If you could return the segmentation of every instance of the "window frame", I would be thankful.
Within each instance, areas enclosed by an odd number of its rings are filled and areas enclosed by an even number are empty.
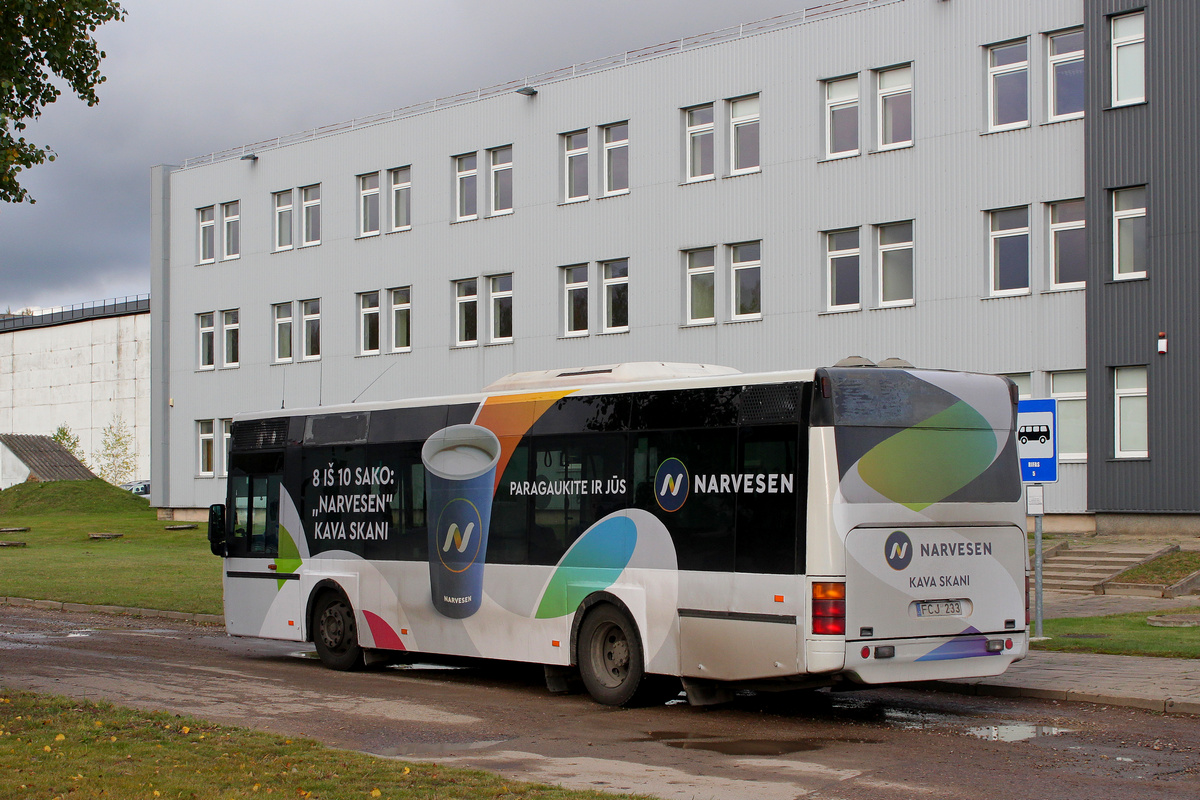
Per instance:
[[[222,436],[222,447],[220,451],[220,464],[219,477],[224,478],[228,478],[228,473],[230,458],[230,453],[232,438],[232,432],[231,428],[233,419],[229,418],[219,419]]]
[[[761,289],[762,275],[761,239],[727,245],[730,261],[730,320],[734,322],[757,320],[762,319],[762,293]],[[755,272],[758,278],[759,294],[756,311],[748,312],[739,312],[738,308],[741,297],[739,279],[744,272]],[[743,248],[756,248],[758,257],[738,261],[739,251]]]
[[[826,313],[833,313],[857,311],[862,310],[862,284],[861,280],[862,258],[861,227],[852,227],[826,231],[822,233],[825,243],[825,255]],[[840,304],[835,303],[836,282],[834,269],[836,260],[854,258],[857,283],[856,301],[852,303]],[[856,236],[855,247],[834,250],[834,236],[854,232]]]
[[[240,200],[222,203],[222,260],[234,260],[240,258]]]
[[[1079,203],[1087,213],[1083,198],[1075,198],[1048,203],[1050,274],[1050,285],[1053,290],[1068,290],[1086,288],[1087,263],[1084,257],[1084,271],[1085,279],[1080,281],[1060,281],[1059,234],[1075,230],[1083,230],[1086,244],[1086,216],[1078,220],[1056,221],[1057,211],[1067,204]]]
[[[455,347],[473,347],[479,345],[478,328],[478,307],[479,295],[477,278],[454,280],[455,302]],[[469,339],[463,338],[466,331],[465,323],[469,320],[466,314],[474,315],[475,338]],[[469,293],[463,292],[469,288]]]
[[[1061,114],[1056,113],[1059,90],[1056,70],[1059,66],[1079,62],[1086,73],[1086,43],[1077,50],[1054,54],[1054,40],[1073,35],[1083,35],[1083,28],[1075,28],[1046,34],[1047,80],[1047,121],[1056,122],[1084,118],[1085,109]],[[1081,98],[1086,102],[1086,88],[1085,97]]]
[[[1130,13],[1116,14],[1109,17],[1110,51],[1110,80],[1111,86],[1110,101],[1113,108],[1146,103],[1145,30],[1145,9]],[[1118,76],[1121,51],[1130,48],[1140,48],[1141,58],[1141,95],[1121,99],[1118,94],[1120,83]],[[1117,37],[1116,30],[1118,21],[1136,17],[1142,17],[1141,33],[1135,35]]]
[[[489,344],[507,344],[513,342],[513,273],[505,273],[487,276],[487,281],[489,296]],[[498,328],[504,317],[502,313],[504,305],[507,305],[507,316],[510,329],[507,335],[503,335]],[[503,288],[503,282],[507,278],[507,288]]]
[[[602,138],[604,167],[604,197],[628,194],[630,190],[629,171],[629,122],[627,121],[611,123],[602,127],[603,134]],[[625,176],[625,186],[615,188],[613,180],[613,171],[614,159],[619,158],[624,158]],[[609,136],[614,130],[624,128],[624,137],[620,139],[613,139]]]
[[[389,169],[389,180],[391,188],[391,205],[389,217],[391,225],[390,232],[406,231],[412,229],[411,216],[411,165]],[[405,213],[404,224],[397,224],[400,209],[404,209]]]
[[[488,155],[490,176],[489,187],[489,216],[499,216],[512,214],[514,210],[513,197],[513,148],[510,144],[488,150]],[[507,207],[502,207],[497,204],[501,194],[500,182],[507,177],[507,185],[508,203]],[[507,152],[508,158],[507,162],[500,162],[496,160],[503,152]]]
[[[319,246],[321,242],[321,183],[300,187],[302,214],[302,230],[301,247]]]
[[[391,313],[391,353],[412,352],[412,340],[411,313],[412,309],[411,286],[403,286],[390,289],[389,294]],[[402,328],[405,333],[405,337],[408,343],[402,346],[397,344],[397,334]],[[402,316],[403,320],[403,327],[399,324]]]
[[[728,100],[729,117],[729,154],[730,176],[761,172],[761,95],[756,93]],[[752,127],[757,157],[754,165],[745,167],[737,167],[739,136],[743,129]],[[746,102],[754,100],[753,112],[736,115],[737,104]]]
[[[274,247],[273,252],[280,252],[294,249],[295,224],[293,219],[294,201],[294,191],[290,189],[273,193],[274,219]],[[282,243],[283,239],[281,235],[286,232],[286,244]],[[280,205],[282,200],[286,200],[286,204]]]
[[[211,205],[197,209],[198,239],[197,248],[197,264],[210,264],[216,262],[216,244],[215,207]]]
[[[301,361],[315,361],[321,359],[321,335],[320,328],[321,312],[320,307],[321,301],[319,297],[300,301],[302,337]]]
[[[240,366],[240,309],[225,309],[220,312],[221,316],[222,368],[236,368]],[[231,350],[235,351],[235,357],[231,360],[229,356]],[[233,348],[230,347],[231,337],[232,336]],[[231,320],[229,315],[233,315]]]
[[[359,221],[358,238],[377,236],[381,233],[380,175],[377,171],[363,174],[357,176],[359,200],[358,217]],[[372,215],[374,216],[374,228],[369,227]],[[373,180],[374,186],[368,185]]]
[[[1086,370],[1063,370],[1049,373],[1050,391],[1050,397],[1058,401],[1059,412],[1057,418],[1060,422],[1058,429],[1059,457],[1060,461],[1080,463],[1087,461],[1087,421],[1086,404],[1087,398],[1086,385]],[[1063,450],[1061,444],[1063,440],[1062,434],[1063,426],[1061,422],[1064,418],[1062,407],[1064,403],[1077,403],[1084,402],[1082,418],[1082,430],[1085,446],[1083,452],[1068,452]],[[1055,379],[1061,376],[1080,376],[1083,380],[1083,386],[1082,390],[1068,389],[1056,389]]]
[[[477,186],[478,172],[478,155],[475,151],[454,156],[455,176],[455,221],[460,222],[478,219],[478,190]]]
[[[197,343],[197,371],[210,371],[216,369],[215,311],[196,313],[196,319],[198,336]]]
[[[875,236],[877,252],[878,307],[885,308],[906,307],[915,305],[915,220],[909,220],[875,225]],[[890,300],[885,299],[885,263],[887,254],[906,250],[910,252],[909,273],[910,296],[904,299]],[[909,226],[909,238],[905,241],[901,241],[884,244],[884,235],[886,230],[898,228],[902,226]]]
[[[561,134],[561,138],[563,157],[563,203],[583,202],[590,199],[590,166],[588,162],[590,153],[589,129],[585,128]],[[582,194],[572,194],[573,189],[579,189],[573,185],[573,166],[581,162],[582,166]],[[583,137],[583,143],[580,145],[574,141],[574,137]]]
[[[1020,129],[1030,127],[1029,78],[1029,42],[1027,37],[1025,37],[987,46],[987,129],[989,133]],[[1024,119],[1006,123],[997,123],[996,118],[997,78],[1024,72],[1024,88],[1025,106]],[[994,62],[997,51],[1022,44],[1025,49],[1024,60],[998,66]]]
[[[590,335],[590,269],[588,263],[563,266],[561,270],[563,291],[563,318],[562,336],[567,337],[584,337]],[[582,328],[572,328],[574,303],[573,302],[574,295],[582,291],[584,316]],[[582,271],[582,280],[572,280],[578,270]]]
[[[1149,422],[1148,381],[1148,367],[1144,365],[1131,365],[1113,368],[1114,412],[1114,459],[1148,458]],[[1145,401],[1145,417],[1144,421],[1147,450],[1122,450],[1122,408],[1124,400],[1135,400],[1140,398]],[[1141,386],[1124,388],[1120,387],[1122,373],[1128,371],[1140,371],[1143,377]]]
[[[913,115],[913,67],[912,62],[876,70],[876,150],[881,151],[905,148],[914,146]],[[908,96],[909,134],[907,139],[885,142],[886,101],[906,95]],[[908,80],[906,84],[884,88],[884,75],[897,73],[902,71],[908,72]]]
[[[685,325],[713,325],[716,321],[716,246],[687,249],[683,254],[685,278]],[[697,278],[702,278],[708,276],[710,298],[709,298],[712,314],[707,317],[694,316],[695,283]],[[694,264],[694,257],[700,254],[707,254],[709,264]]]
[[[378,290],[357,293],[358,307],[358,355],[380,355],[382,338],[382,324],[380,310],[380,299]],[[375,348],[369,347],[369,341],[372,332],[375,340]]]
[[[601,315],[602,333],[621,333],[630,331],[629,316],[629,278],[628,257],[600,262],[600,266],[602,281],[602,311]],[[623,324],[615,325],[610,323],[613,310],[616,306],[613,296],[616,292],[620,291],[620,287],[624,287],[625,301],[625,319]],[[624,275],[610,276],[610,270],[618,264],[623,265]]]
[[[215,420],[209,419],[205,420],[197,420],[197,442],[198,446],[197,477],[212,478],[216,473]]]
[[[858,73],[825,80],[822,82],[824,99],[824,160],[833,160],[861,155],[861,95]],[[852,108],[855,112],[854,123],[854,149],[834,151],[834,117],[837,112],[848,110]],[[853,97],[831,97],[831,92],[835,86],[852,83],[854,88]]]
[[[1030,243],[1031,227],[1028,205],[989,210],[988,215],[988,260],[989,270],[988,297],[1002,297],[1027,295],[1031,293],[1031,258]],[[1025,286],[1007,289],[997,289],[998,277],[997,247],[1000,239],[1025,237]],[[1025,209],[1025,223],[1024,227],[995,229],[997,214],[1018,209]]]
[[[1147,269],[1125,272],[1120,272],[1121,258],[1121,221],[1138,218],[1147,219],[1148,191],[1145,185],[1119,188],[1112,190],[1110,200],[1112,212],[1112,276],[1114,281],[1145,279],[1148,275]],[[1117,209],[1118,197],[1121,193],[1140,189],[1143,193],[1143,204],[1137,208],[1121,210]],[[1145,236],[1145,249],[1141,254],[1144,268],[1148,257],[1149,236]]]
[[[273,335],[273,364],[279,364],[292,363],[295,359],[295,333],[293,324],[294,316],[294,302],[272,304]],[[281,346],[285,341],[287,345],[287,355],[281,355]],[[286,338],[281,337],[282,330],[286,328]],[[286,310],[287,316],[281,316],[281,312]]]
[[[716,170],[715,125],[715,103],[706,103],[682,109],[685,129],[685,183],[701,182],[714,179]],[[712,162],[710,171],[703,173],[697,172],[694,149],[696,142],[705,137],[709,138],[707,146],[709,157]],[[693,114],[705,110],[709,112],[709,120],[705,122],[693,122]]]

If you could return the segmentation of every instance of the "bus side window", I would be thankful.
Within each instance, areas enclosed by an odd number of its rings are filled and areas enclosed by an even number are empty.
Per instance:
[[[494,496],[489,527],[487,561],[492,563],[520,564],[529,562],[529,528],[531,524],[531,508],[541,497],[522,493],[522,489],[533,479],[530,473],[530,448],[528,444],[521,444],[515,448],[502,475]],[[515,494],[512,490],[514,485],[520,487]]]
[[[247,542],[249,519],[249,477],[244,475],[231,475],[229,479],[231,504],[228,512],[230,516],[229,524],[232,533],[230,553],[244,553],[247,548]]]
[[[415,450],[415,455],[411,454],[396,458],[394,462],[397,475],[396,493],[390,502],[391,524],[397,538],[394,546],[396,559],[423,561],[428,557],[428,535],[426,523],[425,471],[419,457],[419,450]]]
[[[803,541],[803,532],[797,528],[797,505],[806,492],[806,471],[797,469],[797,426],[747,426],[740,429],[739,455],[741,460],[737,471],[752,478],[751,490],[738,494],[735,571],[755,573],[792,574],[796,572],[798,543]]]

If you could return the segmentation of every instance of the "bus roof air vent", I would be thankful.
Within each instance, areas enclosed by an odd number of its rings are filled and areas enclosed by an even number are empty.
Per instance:
[[[878,366],[886,368],[900,368],[909,369],[914,368],[914,365],[907,361],[898,357],[893,356],[885,359],[879,362]]]
[[[503,377],[485,387],[484,391],[493,392],[604,384],[618,384],[634,382],[691,378],[739,374],[737,369],[716,365],[662,362],[628,362],[619,364],[601,365],[570,369],[558,369],[513,373]]]
[[[877,365],[865,357],[859,356],[849,356],[838,361],[834,366],[837,367],[873,367]]]

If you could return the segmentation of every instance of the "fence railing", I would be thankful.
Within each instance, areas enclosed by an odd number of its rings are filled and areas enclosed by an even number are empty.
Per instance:
[[[29,328],[43,327],[84,320],[146,312],[150,310],[150,294],[145,294],[135,295],[77,304],[65,307],[42,310],[33,314],[0,314],[0,332]]]

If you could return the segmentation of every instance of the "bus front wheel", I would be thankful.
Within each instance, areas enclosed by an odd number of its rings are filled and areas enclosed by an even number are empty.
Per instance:
[[[358,641],[354,612],[347,600],[339,594],[327,591],[318,599],[314,612],[314,643],[320,659],[325,666],[338,670],[352,670],[363,665],[363,651]]]
[[[605,604],[596,607],[584,618],[579,631],[578,646],[578,661],[581,677],[588,692],[598,703],[623,707],[632,703],[645,677],[643,655],[640,640],[635,626],[623,612],[612,605]]]

